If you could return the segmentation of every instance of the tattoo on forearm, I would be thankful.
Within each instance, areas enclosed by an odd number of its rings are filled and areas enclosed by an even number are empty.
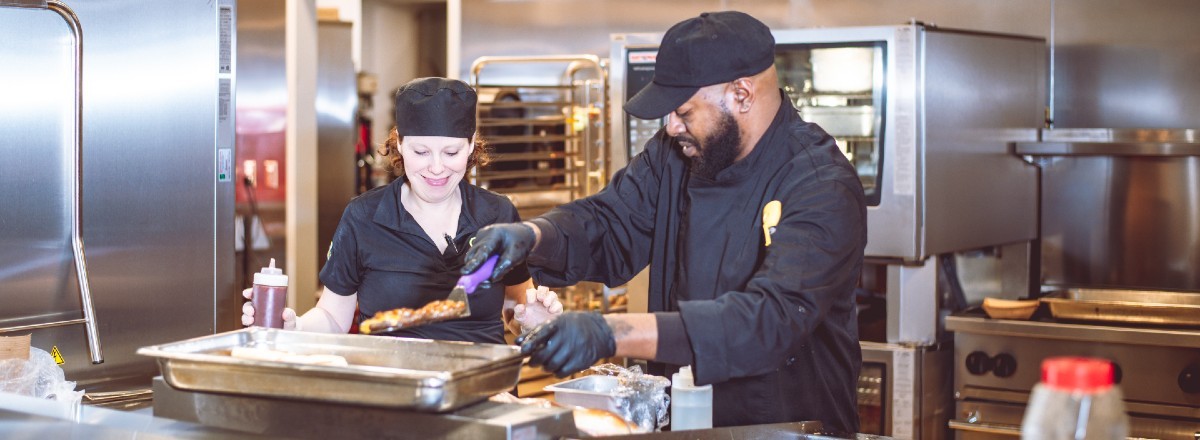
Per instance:
[[[617,319],[606,319],[613,332],[614,338],[621,338],[630,335],[633,331],[633,326],[623,320]]]

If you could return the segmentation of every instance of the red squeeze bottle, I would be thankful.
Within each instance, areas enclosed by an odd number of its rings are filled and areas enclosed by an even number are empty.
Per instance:
[[[255,273],[251,299],[254,310],[254,326],[283,329],[282,313],[286,303],[287,295],[288,277],[284,275],[282,269],[275,267],[275,259],[271,258],[269,267],[264,267],[261,272]]]

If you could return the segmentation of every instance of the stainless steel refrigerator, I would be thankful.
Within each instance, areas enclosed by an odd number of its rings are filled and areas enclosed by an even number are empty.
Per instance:
[[[234,128],[236,0],[78,0],[54,1],[4,0],[0,2],[0,272],[0,337],[32,333],[33,347],[60,353],[66,376],[91,393],[146,388],[157,369],[152,360],[135,355],[135,348],[225,331],[238,325],[240,295],[234,284]]]

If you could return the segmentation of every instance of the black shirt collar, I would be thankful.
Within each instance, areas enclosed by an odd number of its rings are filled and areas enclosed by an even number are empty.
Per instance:
[[[407,180],[407,176],[402,176],[390,184],[384,189],[385,193],[379,202],[372,220],[376,223],[398,232],[404,232],[406,226],[416,227],[419,232],[424,233],[415,222],[415,218],[404,209],[400,200],[402,186]],[[476,231],[485,224],[490,224],[495,218],[496,207],[476,195],[480,189],[468,184],[465,177],[458,185],[463,205],[461,209],[458,227],[459,234]]]

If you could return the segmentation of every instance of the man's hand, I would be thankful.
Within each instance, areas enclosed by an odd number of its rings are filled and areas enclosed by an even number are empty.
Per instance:
[[[537,236],[532,226],[522,223],[504,223],[490,225],[480,229],[472,240],[472,246],[465,255],[465,263],[461,273],[465,275],[475,272],[484,261],[494,254],[499,254],[497,263],[490,277],[481,284],[479,288],[489,288],[491,284],[499,281],[514,266],[523,263],[536,242]]]
[[[602,359],[613,356],[616,351],[616,342],[611,328],[600,314],[583,312],[568,312],[551,321],[540,325],[516,340],[521,346],[521,354],[531,354],[530,363],[535,366],[539,366],[561,378],[585,369]]]
[[[526,304],[517,304],[514,308],[514,321],[520,325],[520,333],[526,332],[540,324],[553,320],[563,312],[563,305],[559,300],[556,292],[550,290],[545,286],[539,286],[537,289],[526,289]]]

